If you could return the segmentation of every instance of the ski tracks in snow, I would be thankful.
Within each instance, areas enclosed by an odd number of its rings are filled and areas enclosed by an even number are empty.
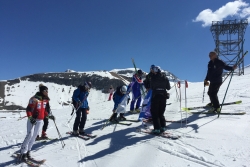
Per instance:
[[[82,167],[82,164],[81,160],[86,157],[86,150],[87,151],[84,141],[83,142],[82,146],[79,141],[78,137],[74,137],[76,142],[76,145],[78,153],[78,163],[79,165],[77,166]],[[84,153],[85,153],[83,156],[81,153],[81,146],[85,147],[84,148]],[[72,129],[71,129],[68,123],[67,122],[67,126],[71,132],[72,131],[74,130]],[[85,162],[83,162],[83,167],[85,167]]]

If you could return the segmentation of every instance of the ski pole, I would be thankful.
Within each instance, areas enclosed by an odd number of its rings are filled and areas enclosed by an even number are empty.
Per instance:
[[[185,81],[185,108],[187,108],[187,101],[186,90],[188,87],[188,83],[186,79]],[[187,111],[186,113],[186,128],[187,126]]]
[[[181,116],[181,120],[182,120],[182,116],[181,103],[181,85],[180,81],[178,81],[178,85],[180,96],[179,95],[180,99],[180,106]],[[181,122],[181,128],[182,126],[182,121]]]
[[[56,124],[54,118],[53,121],[54,123],[59,136],[59,140],[61,141],[62,147],[63,149],[65,145],[65,144],[63,140],[62,141],[62,137]]]
[[[240,57],[240,59],[235,65],[237,66],[241,63],[248,52],[247,50],[243,55],[241,59]],[[222,83],[221,82],[221,86],[228,77],[230,75],[235,71],[233,70],[231,71],[230,71],[224,79]]]
[[[204,84],[203,94],[202,103],[204,103],[204,98],[205,90],[205,86]]]

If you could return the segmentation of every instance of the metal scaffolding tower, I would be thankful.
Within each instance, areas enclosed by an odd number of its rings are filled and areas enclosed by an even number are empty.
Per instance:
[[[210,30],[213,36],[215,42],[216,48],[215,50],[220,58],[221,59],[227,64],[231,66],[235,64],[242,56],[243,58],[244,51],[243,53],[244,39],[245,41],[244,36],[248,23],[248,19],[243,19],[245,20],[233,20],[213,21]],[[244,60],[239,64],[238,69],[238,75],[244,74]]]

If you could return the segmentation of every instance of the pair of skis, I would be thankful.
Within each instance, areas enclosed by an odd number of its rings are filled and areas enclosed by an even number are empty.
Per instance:
[[[140,128],[136,128],[136,132],[141,133],[148,134],[161,137],[169,139],[176,140],[180,138],[182,136],[171,134],[173,133],[167,132],[166,131],[159,134],[155,134],[151,131],[153,131],[153,129],[146,129]]]
[[[73,136],[78,137],[84,140],[86,140],[93,139],[93,138],[97,137],[97,135],[87,134],[85,133],[84,135],[78,134],[80,135],[73,135],[73,133],[71,130],[70,132],[66,132],[66,134],[69,134]]]
[[[189,110],[204,109],[209,109],[212,107],[206,106],[197,106],[199,107],[194,107],[182,108],[183,111],[186,111],[193,114],[215,114],[217,113],[209,112],[200,111],[196,111],[194,112]],[[219,114],[224,115],[243,115],[247,113],[245,112],[239,112],[235,113],[229,112],[222,112]],[[224,105],[222,106],[227,105],[240,104],[243,102],[240,100],[238,101],[230,102],[222,104]]]
[[[46,160],[47,159],[40,160],[34,159],[36,158],[32,158],[25,160],[20,160],[20,153],[16,153],[18,154],[14,154],[11,156],[17,159],[17,164],[20,163],[22,163],[23,162],[32,167],[38,167],[42,165]]]

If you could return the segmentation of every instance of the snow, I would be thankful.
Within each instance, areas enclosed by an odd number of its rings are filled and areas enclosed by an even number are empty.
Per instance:
[[[172,123],[167,123],[169,132],[181,136],[179,140],[172,140],[150,135],[146,135],[135,132],[135,128],[141,126],[141,123],[134,123],[130,126],[118,125],[108,126],[102,130],[100,130],[105,119],[109,118],[112,113],[113,105],[113,101],[107,101],[109,95],[96,90],[91,90],[89,97],[90,113],[85,128],[86,132],[98,135],[95,139],[91,139],[86,141],[76,137],[71,137],[65,133],[72,130],[74,119],[67,123],[71,116],[71,107],[60,104],[59,103],[70,101],[72,93],[75,87],[70,87],[48,83],[44,83],[49,89],[49,94],[51,101],[52,112],[56,117],[56,124],[61,134],[66,145],[63,149],[60,141],[49,141],[45,143],[37,142],[34,145],[31,153],[34,158],[47,160],[43,166],[56,167],[80,166],[83,167],[115,167],[119,166],[124,167],[164,167],[168,166],[175,167],[185,166],[196,167],[246,167],[250,166],[250,130],[250,68],[246,67],[244,76],[233,76],[225,102],[242,100],[242,104],[224,106],[222,112],[238,112],[245,111],[246,115],[221,115],[219,119],[216,115],[192,114],[184,112],[180,112],[180,107],[185,107],[185,88],[183,83],[181,86],[181,106],[177,98],[175,86],[169,92],[171,96],[167,103],[172,103],[166,106],[165,116],[167,120],[178,120],[188,118],[188,124]],[[26,164],[14,165],[15,161],[11,156],[14,152],[19,150],[26,134],[26,118],[17,121],[19,117],[25,116],[25,112],[8,112],[0,111],[0,166],[26,166]],[[23,91],[22,96],[7,96],[8,101],[17,105],[26,106],[29,98],[34,94],[34,88],[38,86],[40,82],[21,81],[21,82],[9,88],[9,94],[16,95]],[[205,92],[204,103],[202,103],[203,88],[203,82],[189,82],[187,90],[187,107],[204,105],[208,103],[209,99]],[[52,138],[58,138],[57,130],[52,120],[50,120],[47,132],[48,136]],[[229,80],[229,79],[222,85],[218,94],[220,102],[222,102]],[[129,115],[125,116],[129,119],[138,119],[138,114]]]

